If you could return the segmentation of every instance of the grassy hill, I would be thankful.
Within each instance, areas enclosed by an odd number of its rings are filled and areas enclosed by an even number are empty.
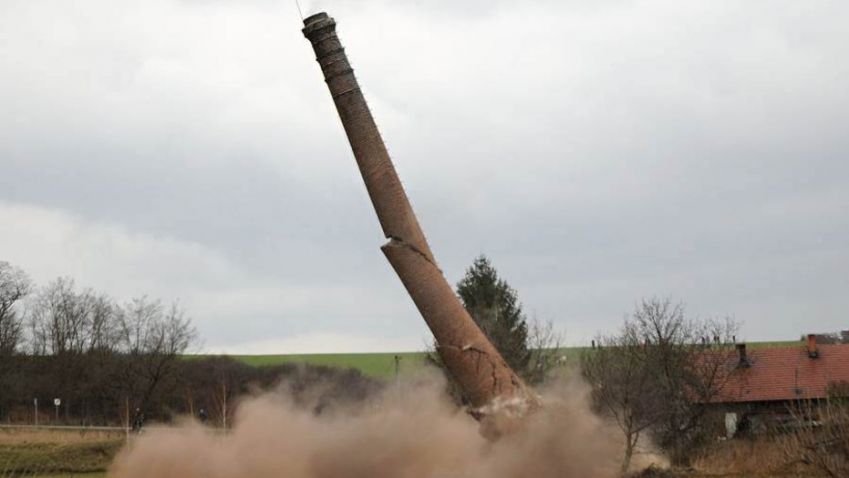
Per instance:
[[[425,352],[404,352],[390,353],[354,353],[302,354],[258,355],[235,355],[231,357],[253,366],[274,365],[285,363],[305,363],[344,368],[354,368],[369,376],[385,379],[392,379],[395,374],[395,355],[400,357],[399,367],[402,374],[406,374],[420,369],[425,363]],[[577,361],[585,347],[563,347],[560,354],[565,358],[566,363],[573,363]],[[754,348],[799,345],[800,341],[779,341],[775,342],[748,342],[748,346]]]
[[[254,355],[234,355],[233,358],[253,366],[274,365],[285,363],[304,363],[344,368],[354,368],[369,376],[380,378],[392,378],[395,374],[395,356],[399,356],[399,372],[406,374],[419,369],[424,366],[425,352],[400,352],[398,353],[367,353],[311,354]]]

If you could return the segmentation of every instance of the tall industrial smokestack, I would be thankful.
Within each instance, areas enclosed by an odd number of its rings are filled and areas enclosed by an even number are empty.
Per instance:
[[[303,32],[312,45],[338,112],[384,234],[389,240],[381,249],[401,280],[436,339],[438,351],[449,372],[478,412],[497,421],[502,416],[515,416],[537,406],[537,398],[509,366],[465,310],[438,267],[396,172],[335,30],[336,22],[324,12],[305,18]]]

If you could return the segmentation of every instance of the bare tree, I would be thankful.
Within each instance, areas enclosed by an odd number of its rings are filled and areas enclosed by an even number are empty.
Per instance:
[[[119,308],[112,299],[104,294],[97,294],[89,291],[81,297],[86,303],[85,307],[88,313],[88,318],[85,324],[85,330],[84,352],[89,353],[110,354],[116,351],[120,340],[118,316]]]
[[[675,463],[685,464],[692,448],[701,444],[705,438],[704,419],[709,404],[721,390],[729,377],[729,368],[737,364],[735,358],[734,338],[739,325],[731,319],[689,319],[685,317],[683,303],[672,304],[669,299],[654,298],[640,302],[633,314],[630,327],[635,338],[650,346],[645,348],[645,362],[657,372],[655,385],[662,398],[661,421],[651,429],[654,441],[667,452]]]
[[[621,468],[623,472],[628,470],[634,452],[642,435],[652,426],[659,422],[661,418],[660,411],[656,403],[659,397],[654,383],[655,379],[654,372],[647,364],[644,355],[644,346],[627,328],[619,335],[605,336],[596,338],[597,347],[583,355],[581,361],[582,376],[592,385],[592,405],[598,413],[611,419],[622,432],[625,440],[625,448]]]
[[[146,296],[134,299],[123,307],[118,317],[119,349],[126,362],[121,372],[121,382],[124,390],[139,408],[147,406],[162,383],[174,377],[175,365],[181,356],[196,338],[196,331],[190,320],[176,302],[166,309],[159,300],[150,300]]]
[[[704,440],[706,407],[721,389],[728,377],[727,368],[734,363],[733,338],[738,325],[731,320],[695,320],[685,318],[683,304],[674,304],[667,299],[654,298],[640,302],[617,335],[597,337],[598,347],[585,353],[582,358],[582,372],[593,388],[593,397],[596,408],[614,420],[626,436],[626,448],[622,468],[626,470],[641,435],[649,432],[657,444],[670,454],[674,463],[686,462],[689,452]]]
[[[49,383],[49,393],[62,397],[66,417],[72,415],[72,407],[78,408],[73,413],[79,416],[87,417],[109,407],[105,395],[111,385],[110,373],[114,363],[113,357],[118,341],[116,307],[111,299],[90,289],[78,290],[73,280],[69,278],[58,278],[39,290],[32,301],[28,316],[30,328],[30,347],[34,355],[43,359],[39,373],[54,377]]]
[[[849,476],[849,407],[844,398],[833,397],[821,403],[803,401],[791,408],[795,428],[779,442],[786,457],[792,462],[800,462],[827,476],[836,478]]]
[[[6,262],[0,261],[0,417],[4,416],[7,412],[8,403],[20,381],[15,379],[15,374],[20,373],[15,364],[16,355],[19,351],[22,340],[22,315],[19,309],[19,305],[24,297],[30,292],[31,285],[29,277],[20,269]]]
[[[39,290],[32,305],[29,317],[31,332],[31,346],[35,354],[44,355],[86,354],[96,351],[110,351],[114,350],[118,340],[116,316],[117,308],[108,296],[96,293],[90,289],[77,291],[74,280],[69,278],[58,278]]]
[[[7,357],[16,351],[21,341],[22,322],[21,315],[18,310],[18,304],[31,290],[31,281],[24,271],[4,261],[0,261],[0,357]]]
[[[527,341],[529,352],[529,359],[523,375],[529,383],[543,383],[556,369],[564,364],[564,358],[562,351],[563,335],[554,328],[554,324],[550,320],[542,321],[533,317],[528,323]]]
[[[81,342],[84,331],[84,323],[87,319],[87,312],[86,307],[76,291],[73,279],[67,278],[58,278],[38,291],[33,304],[30,316],[30,324],[32,331],[32,345],[37,355],[61,355],[75,351],[82,352]]]

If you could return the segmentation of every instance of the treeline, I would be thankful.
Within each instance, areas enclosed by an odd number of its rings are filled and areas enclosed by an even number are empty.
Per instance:
[[[6,262],[0,262],[0,422],[35,423],[37,399],[39,422],[88,425],[124,424],[139,413],[158,421],[168,421],[179,415],[196,414],[203,408],[210,418],[223,424],[232,413],[235,398],[245,393],[271,387],[285,379],[297,401],[314,384],[322,383],[322,396],[313,398],[330,404],[333,398],[356,399],[369,393],[380,385],[355,371],[342,371],[328,368],[287,365],[255,368],[225,357],[185,358],[185,354],[197,341],[197,330],[178,303],[164,304],[159,300],[142,296],[122,304],[102,293],[77,287],[71,278],[59,278],[42,287],[35,287],[24,272]],[[62,400],[58,408],[53,405],[56,398]]]

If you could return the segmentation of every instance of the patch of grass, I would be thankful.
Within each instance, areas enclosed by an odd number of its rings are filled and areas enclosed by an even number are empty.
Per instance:
[[[754,348],[767,348],[774,347],[799,346],[803,344],[800,340],[792,340],[790,341],[775,341],[753,342],[747,342],[747,347]]]
[[[232,358],[253,366],[264,366],[277,365],[285,363],[304,363],[343,368],[354,368],[369,376],[382,379],[392,379],[395,375],[395,355],[400,357],[399,371],[403,375],[418,371],[426,364],[426,352],[402,352],[394,353],[383,353],[293,354],[267,355],[231,355]],[[565,363],[577,363],[583,350],[588,347],[567,347],[560,349],[560,354],[563,358]]]
[[[233,358],[253,366],[262,366],[277,365],[285,363],[305,363],[309,364],[343,368],[352,368],[360,370],[363,374],[378,378],[388,379],[395,376],[395,355],[400,357],[399,367],[400,373],[405,374],[421,369],[425,364],[425,352],[404,352],[402,353],[358,353],[336,354],[293,354],[271,355],[234,355]]]
[[[420,370],[425,364],[426,352],[402,352],[390,353],[338,353],[316,354],[283,354],[261,355],[231,355],[232,358],[253,366],[270,366],[288,363],[303,363],[342,368],[354,368],[369,376],[382,379],[392,379],[395,374],[395,355],[400,356],[400,373],[406,374]],[[564,347],[559,350],[564,363],[574,364],[579,362],[581,353],[589,347]],[[756,348],[798,345],[800,341],[775,341],[773,342],[748,342],[749,347]],[[189,359],[199,356],[190,356]]]
[[[72,473],[58,474],[36,475],[27,475],[27,478],[106,478],[106,472],[97,472],[95,473]]]
[[[125,439],[124,431],[100,430],[56,429],[4,428],[0,430],[0,447],[4,447],[10,445],[17,445],[39,443],[61,444],[86,443]]]
[[[91,432],[86,433],[42,430],[27,430],[25,431],[5,431],[0,434],[0,477],[37,476],[84,476],[92,478],[100,478],[124,443],[124,439],[114,434]]]

